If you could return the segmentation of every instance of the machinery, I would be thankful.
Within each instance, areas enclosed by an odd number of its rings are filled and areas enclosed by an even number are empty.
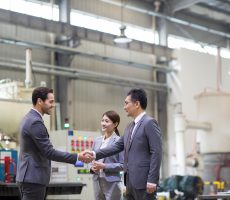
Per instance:
[[[175,116],[176,149],[176,162],[177,174],[184,175],[188,174],[188,168],[190,167],[196,168],[196,172],[192,173],[201,176],[204,181],[204,194],[216,193],[219,192],[228,191],[230,187],[230,151],[229,142],[230,137],[229,130],[230,106],[229,102],[230,98],[230,93],[221,91],[206,91],[206,90],[195,97],[197,104],[198,111],[197,120],[195,121],[188,120],[183,113],[181,109],[179,111]],[[185,145],[185,132],[192,129],[196,131],[196,139],[194,145],[198,150],[194,153],[189,156],[191,157],[186,156]]]
[[[211,123],[212,127],[211,131],[207,132],[199,130],[197,139],[200,143],[200,151],[202,156],[204,171],[202,176],[205,181],[207,188],[205,193],[209,193],[213,186],[216,186],[217,191],[221,191],[223,190],[228,191],[230,188],[230,148],[229,144],[230,138],[229,129],[230,107],[229,103],[230,97],[230,92],[216,91],[208,92],[206,91],[196,96],[197,103],[199,110],[199,114],[198,119],[201,121],[206,121]]]
[[[17,151],[15,150],[10,150],[0,149],[0,182],[10,183],[14,183],[15,182],[17,166]]]
[[[79,182],[87,185],[83,189],[81,194],[77,195],[71,195],[65,196],[65,199],[77,199],[81,200],[90,199],[94,199],[93,193],[92,174],[90,174],[90,164],[86,164],[79,161],[75,167],[71,165],[63,163],[56,162],[52,162],[52,166],[51,183],[65,182],[72,183],[77,183]],[[91,149],[93,142],[95,138],[102,134],[99,132],[95,132],[75,130],[62,130],[50,132],[50,138],[56,150],[67,151],[71,153],[79,153],[87,149]],[[58,199],[61,197],[55,196],[49,196],[52,198]],[[62,199],[64,198],[62,195]]]
[[[169,197],[170,199],[185,200],[192,200],[196,198],[203,193],[204,183],[202,179],[198,176],[185,176],[175,175],[165,179],[165,180],[160,183],[160,186],[158,190],[159,192],[158,196],[161,196],[160,192],[167,192],[169,193]]]

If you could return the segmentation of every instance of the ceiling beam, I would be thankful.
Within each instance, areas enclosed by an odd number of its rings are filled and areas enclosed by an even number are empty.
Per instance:
[[[58,76],[66,77],[70,79],[80,80],[84,80],[88,81],[101,83],[105,84],[109,84],[122,86],[135,87],[141,87],[145,89],[156,91],[159,91],[168,92],[168,87],[166,83],[160,83],[153,81],[148,81],[134,78],[130,77],[124,77],[101,73],[84,70],[75,69],[71,68],[66,68],[62,66],[50,65],[43,63],[33,62],[32,65],[32,71],[41,74],[51,75]],[[0,57],[0,69],[4,69],[16,71],[25,71],[25,61],[21,60],[13,59],[8,60],[4,58]]]
[[[229,39],[230,38],[230,34],[229,32],[221,31],[217,29],[212,28],[208,26],[203,25],[186,20],[163,14],[155,11],[146,3],[146,5],[142,4],[141,4],[136,0],[131,0],[133,1],[128,1],[128,2],[124,7],[127,9],[149,15],[161,18],[173,23],[190,27],[194,29],[206,32]],[[120,1],[110,0],[100,0],[102,1],[117,6],[124,6],[122,5]]]
[[[172,68],[166,67],[168,66],[155,65],[151,65],[145,64],[129,61],[124,60],[106,56],[99,55],[93,52],[86,52],[80,51],[75,48],[68,47],[64,46],[51,44],[45,43],[28,41],[17,39],[15,39],[0,37],[0,43],[5,44],[23,46],[27,47],[44,49],[50,51],[80,56],[88,58],[115,64],[124,65],[128,66],[133,67],[150,70],[154,70],[166,73],[171,72],[176,72],[176,70]]]
[[[170,0],[171,9],[173,13],[179,11],[183,9],[185,9],[195,4],[203,2],[205,0]]]

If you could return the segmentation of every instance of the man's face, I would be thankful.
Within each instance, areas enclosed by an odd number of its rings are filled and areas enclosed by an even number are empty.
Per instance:
[[[127,116],[134,117],[136,116],[137,108],[137,102],[132,102],[131,100],[131,96],[129,96],[131,95],[127,96],[124,102],[124,110],[126,111],[127,115]]]
[[[46,114],[50,115],[52,111],[52,109],[55,105],[54,94],[52,93],[48,93],[47,98],[45,101],[41,101],[41,108],[42,114]]]

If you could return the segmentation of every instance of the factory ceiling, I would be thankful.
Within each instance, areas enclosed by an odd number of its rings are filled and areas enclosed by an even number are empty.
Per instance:
[[[230,30],[230,0],[120,0],[100,0],[117,6],[122,6],[128,9],[134,10],[138,12],[147,13],[145,14],[155,16],[158,21],[164,19],[167,23],[167,33],[191,39],[197,42],[200,42],[208,44],[212,44],[217,46],[229,48]]]
[[[230,44],[230,0],[96,0],[99,2],[107,3],[113,6],[121,6],[134,11],[143,13],[147,15],[151,15],[155,17],[158,21],[165,20],[167,25],[167,33],[165,34],[170,34],[187,38],[195,41],[227,48],[229,48]],[[161,22],[158,22],[158,28],[162,29]],[[53,1],[47,0],[39,0],[48,3]],[[55,3],[60,4],[61,0],[56,0]],[[72,0],[71,4],[76,4],[76,2]]]
[[[155,17],[156,21],[156,29],[161,30],[162,35],[166,35],[169,34],[190,39],[197,42],[214,45],[221,47],[228,48],[230,47],[230,0],[98,0],[98,2],[108,3],[112,6],[124,7],[133,11],[138,12]],[[96,33],[97,31],[84,30],[81,28],[75,28],[71,25],[51,21],[8,11],[1,10],[0,15],[0,21],[46,31],[55,32],[59,29],[66,32],[77,32],[81,39],[96,40],[112,45],[114,45],[112,41],[113,36],[108,34]],[[152,53],[158,56],[165,56],[170,58],[170,49],[164,48],[165,44],[157,45],[152,45],[135,41],[126,47],[128,48],[142,51],[147,49],[148,53]],[[60,4],[60,0],[55,2]],[[51,2],[47,0],[43,2]],[[36,20],[36,24],[32,22]],[[94,37],[90,37],[93,33]],[[81,32],[85,34],[80,34]]]

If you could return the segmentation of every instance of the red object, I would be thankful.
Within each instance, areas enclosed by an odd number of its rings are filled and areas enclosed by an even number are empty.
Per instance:
[[[89,146],[89,141],[86,141],[86,148],[90,147]]]
[[[12,175],[15,176],[16,176],[16,165],[13,159],[10,158],[12,157],[6,156],[2,159],[0,159],[1,160],[5,161],[4,162],[4,177],[5,175],[4,179],[5,177],[4,181],[7,183],[10,183],[15,181],[14,178],[12,180]],[[14,170],[13,174],[10,173],[10,169],[11,165],[12,164],[14,168]]]
[[[5,181],[6,183],[10,183],[11,182],[10,171],[10,166],[11,160],[9,156],[5,156],[7,157],[4,157],[4,161],[5,171]]]

